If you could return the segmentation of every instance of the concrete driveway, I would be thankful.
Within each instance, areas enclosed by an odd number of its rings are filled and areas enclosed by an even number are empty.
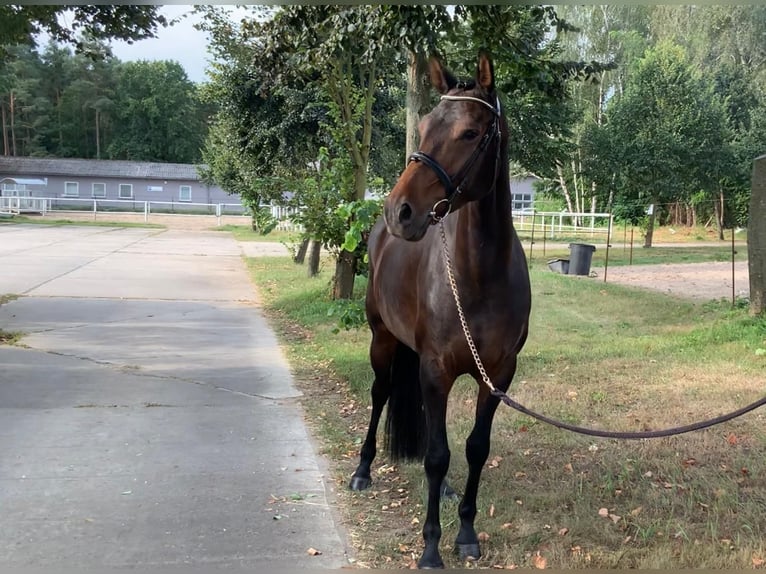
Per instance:
[[[0,225],[0,295],[13,293],[23,297],[0,306],[0,329],[26,332],[21,346],[0,346],[0,567],[46,566],[88,568],[192,565],[218,567],[337,568],[347,564],[347,541],[333,509],[325,469],[306,430],[289,370],[274,336],[261,315],[242,258],[241,246],[226,233],[124,228]],[[322,552],[309,556],[308,548]]]

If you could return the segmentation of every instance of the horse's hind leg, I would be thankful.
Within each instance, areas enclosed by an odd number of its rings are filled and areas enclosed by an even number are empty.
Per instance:
[[[360,452],[360,462],[351,479],[349,486],[351,490],[363,490],[371,486],[371,476],[370,471],[371,465],[376,455],[376,436],[379,422],[384,406],[388,400],[391,392],[391,368],[398,342],[381,324],[379,327],[373,330],[373,336],[370,349],[370,359],[374,374],[374,380],[371,391],[372,405],[372,411],[368,431]]]
[[[493,419],[500,400],[492,397],[484,383],[480,383],[474,426],[466,442],[466,456],[468,464],[468,476],[462,501],[459,506],[460,528],[456,538],[455,547],[462,561],[470,557],[477,559],[481,556],[481,549],[474,525],[475,517],[477,512],[476,503],[479,484],[482,470],[490,452],[490,438]],[[501,380],[507,381],[506,385],[497,385],[503,390],[507,390],[516,368],[516,362],[515,357],[510,366],[510,374]]]

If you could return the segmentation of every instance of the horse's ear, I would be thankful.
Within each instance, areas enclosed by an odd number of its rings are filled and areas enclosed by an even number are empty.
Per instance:
[[[430,79],[433,86],[440,94],[445,94],[457,84],[457,80],[443,65],[441,61],[437,56],[434,55],[429,58],[429,69]]]
[[[494,69],[492,61],[489,55],[486,51],[481,51],[479,54],[476,79],[478,85],[488,92],[494,91]]]

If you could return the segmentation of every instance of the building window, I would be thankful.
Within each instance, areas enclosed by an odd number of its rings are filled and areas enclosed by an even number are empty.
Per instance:
[[[105,183],[92,183],[92,198],[106,198],[106,187]]]
[[[132,184],[119,184],[119,199],[133,199],[133,188]]]
[[[79,186],[78,182],[65,182],[64,193],[64,197],[79,197]]]
[[[531,194],[527,193],[524,194],[520,193],[512,193],[512,209],[515,211],[528,211],[533,209],[533,198]]]
[[[181,185],[179,192],[179,201],[186,202],[191,202],[192,198],[192,190],[191,186],[185,185]]]

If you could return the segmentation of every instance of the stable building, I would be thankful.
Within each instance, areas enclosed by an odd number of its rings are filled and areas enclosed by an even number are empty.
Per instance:
[[[2,156],[0,160],[0,209],[16,206],[18,211],[39,211],[40,198],[70,200],[89,200],[146,202],[174,204],[202,204],[239,203],[239,196],[229,194],[216,185],[209,185],[201,180],[195,164],[162,163],[116,160],[74,159]]]

